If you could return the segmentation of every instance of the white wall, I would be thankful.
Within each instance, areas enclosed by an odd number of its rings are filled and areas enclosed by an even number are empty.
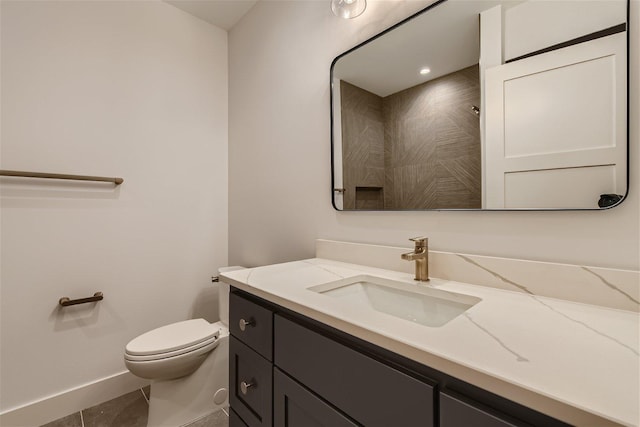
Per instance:
[[[606,211],[574,212],[338,212],[331,207],[329,93],[329,66],[334,57],[426,5],[425,1],[371,1],[365,14],[350,22],[331,15],[328,1],[260,1],[230,33],[230,142],[230,262],[251,266],[314,256],[314,238],[323,238],[410,247],[407,238],[425,234],[431,237],[431,247],[436,250],[635,269],[640,268],[640,196],[639,69],[639,1],[632,0],[631,94],[631,178],[629,198],[620,206]]]
[[[627,4],[625,0],[605,0],[601,1],[593,0],[582,1],[572,0],[530,0],[505,9],[504,14],[504,56],[505,60],[511,59],[588,34],[615,26],[625,22]]]
[[[170,322],[205,315],[212,320],[217,320],[216,293],[209,278],[227,262],[227,128],[228,118],[227,33],[164,3],[147,1],[45,2],[2,0],[2,112],[1,169],[72,173],[124,177],[123,185],[48,182],[2,178],[1,372],[2,412],[125,371],[122,352],[126,343],[138,334]],[[101,290],[106,298],[94,307],[87,305],[58,310],[59,297],[88,297]]]

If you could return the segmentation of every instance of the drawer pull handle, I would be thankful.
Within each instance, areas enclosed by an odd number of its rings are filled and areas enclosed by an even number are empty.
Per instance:
[[[255,325],[255,321],[252,319],[251,318],[248,322],[244,319],[240,319],[239,322],[239,327],[241,331],[245,331],[247,326],[251,326]]]
[[[243,395],[247,395],[248,392],[250,388],[255,386],[255,384],[253,383],[248,383],[244,381],[243,380],[240,384],[241,391]]]

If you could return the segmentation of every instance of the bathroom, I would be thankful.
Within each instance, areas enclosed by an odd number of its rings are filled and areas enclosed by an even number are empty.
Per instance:
[[[255,267],[316,257],[316,239],[383,245],[411,249],[410,237],[428,235],[430,250],[635,271],[640,270],[640,89],[639,36],[640,3],[630,2],[629,111],[629,192],[625,200],[613,209],[586,211],[336,211],[332,205],[331,135],[329,69],[335,57],[429,5],[430,1],[369,1],[365,13],[349,21],[332,15],[328,1],[263,1],[250,4],[242,17],[228,30],[211,24],[163,1],[1,1],[0,6],[1,31],[2,125],[1,166],[5,169],[123,177],[122,185],[2,179],[1,243],[2,259],[0,354],[0,425],[41,425],[146,386],[126,370],[122,358],[124,345],[135,336],[172,322],[201,317],[213,323],[217,320],[218,287],[211,279],[220,267],[232,265]],[[60,297],[81,298],[101,291],[105,298],[98,303],[59,309]]]

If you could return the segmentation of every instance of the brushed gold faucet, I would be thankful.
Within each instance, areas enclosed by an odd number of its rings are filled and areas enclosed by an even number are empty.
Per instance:
[[[414,261],[416,262],[415,267],[415,280],[422,281],[429,281],[428,264],[428,237],[418,237],[409,239],[415,243],[415,248],[413,252],[401,254],[402,260]]]

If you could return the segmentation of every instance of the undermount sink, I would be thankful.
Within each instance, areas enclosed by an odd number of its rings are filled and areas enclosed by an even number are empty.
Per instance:
[[[433,327],[441,327],[482,300],[477,297],[440,290],[423,285],[411,284],[368,275],[357,276],[308,288],[309,290],[350,303],[353,310],[372,310],[380,312],[423,325]]]

